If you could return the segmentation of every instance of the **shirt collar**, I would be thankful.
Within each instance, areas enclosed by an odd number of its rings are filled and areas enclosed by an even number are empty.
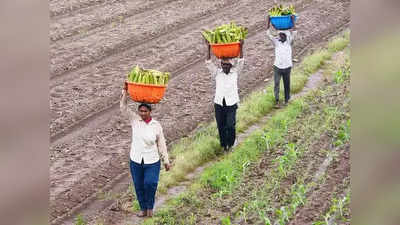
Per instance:
[[[140,121],[142,121],[147,124],[152,124],[154,121],[151,116],[150,119],[146,121],[141,118],[140,117]]]
[[[148,124],[152,121],[152,117],[151,116],[148,120],[144,120],[145,123]]]

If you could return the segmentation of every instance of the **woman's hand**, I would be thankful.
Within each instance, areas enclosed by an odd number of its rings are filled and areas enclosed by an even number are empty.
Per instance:
[[[165,166],[165,170],[168,171],[170,170],[171,166],[170,164],[166,163],[163,165]]]

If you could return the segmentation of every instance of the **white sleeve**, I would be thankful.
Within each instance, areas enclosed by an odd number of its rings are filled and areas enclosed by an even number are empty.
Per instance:
[[[297,31],[289,32],[288,30],[287,33],[285,32],[288,38],[289,43],[292,44],[293,41],[297,35]]]
[[[127,92],[123,90],[122,95],[120,102],[120,109],[122,114],[127,117],[131,121],[138,120],[140,119],[139,115],[138,115],[129,108],[127,104]]]
[[[240,74],[243,69],[244,63],[244,58],[238,58],[237,61],[236,65],[236,69],[238,73],[238,75]]]
[[[267,29],[267,37],[271,40],[274,45],[276,45],[276,41],[278,41],[276,39],[271,33],[270,29]]]

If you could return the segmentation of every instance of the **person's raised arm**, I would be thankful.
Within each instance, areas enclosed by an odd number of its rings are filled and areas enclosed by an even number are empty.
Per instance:
[[[270,28],[270,17],[268,14],[267,19],[267,36],[271,41],[275,46],[277,40],[276,39],[271,33]]]
[[[293,15],[291,15],[291,19],[293,24],[292,31],[290,35],[289,42],[291,44],[297,35],[296,25],[295,20],[295,16]]]
[[[139,115],[138,115],[129,108],[127,104],[127,95],[128,95],[127,91],[128,87],[127,88],[127,84],[125,81],[122,91],[120,102],[120,110],[123,115],[127,117],[131,121],[135,120],[139,120],[140,119]]]
[[[208,50],[206,60],[206,66],[211,74],[212,76],[216,76],[218,68],[217,67],[212,61],[211,58],[211,46],[209,42],[203,37]]]
[[[243,68],[244,64],[243,52],[244,44],[244,40],[241,40],[240,43],[240,55],[236,62],[236,65],[235,65],[238,72],[238,74],[240,74]]]

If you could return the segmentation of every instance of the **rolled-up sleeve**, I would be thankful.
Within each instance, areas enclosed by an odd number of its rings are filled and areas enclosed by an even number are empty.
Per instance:
[[[162,127],[160,126],[158,126],[157,145],[159,154],[161,158],[164,163],[165,164],[169,164],[169,159],[167,150],[166,141],[164,136]]]

